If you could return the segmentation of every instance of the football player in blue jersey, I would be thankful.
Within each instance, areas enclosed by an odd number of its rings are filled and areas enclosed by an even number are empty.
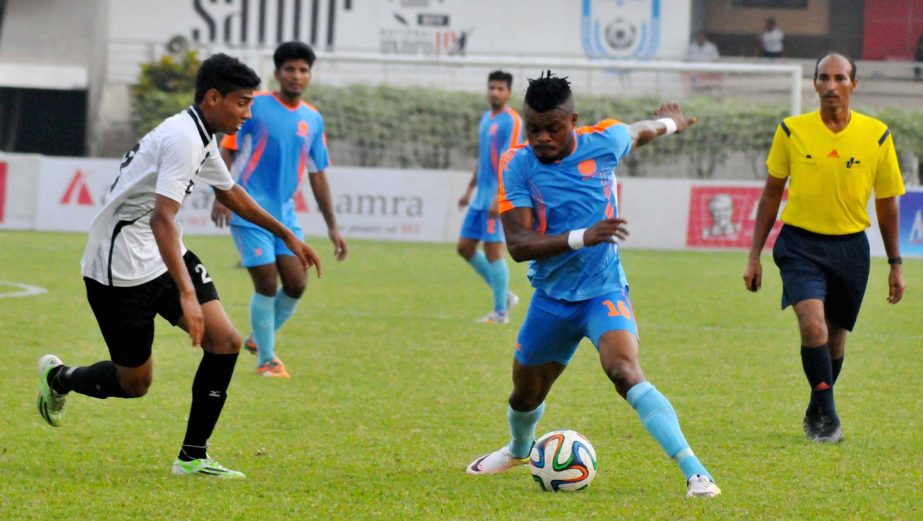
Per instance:
[[[524,324],[520,329],[513,364],[513,390],[509,398],[508,418],[512,440],[506,445],[473,461],[468,468],[470,474],[495,474],[527,462],[535,437],[535,428],[544,411],[544,401],[554,381],[563,372],[583,337],[589,338],[597,348],[601,365],[617,391],[637,412],[646,429],[684,472],[688,497],[714,497],[721,491],[687,444],[671,403],[646,380],[639,363],[638,330],[630,300],[627,281],[620,262],[619,241],[628,237],[627,222],[619,216],[614,168],[633,148],[647,144],[658,137],[686,129],[695,119],[686,119],[677,103],[665,103],[654,112],[659,119],[626,124],[607,119],[592,126],[579,128],[569,81],[549,73],[529,82],[525,98],[525,129],[528,142],[507,152],[501,160],[498,201],[510,254],[515,261],[530,260],[528,276],[535,290]]]
[[[491,108],[484,112],[479,123],[479,160],[466,191],[458,203],[460,209],[471,204],[462,226],[456,250],[485,281],[493,291],[493,310],[477,321],[483,323],[509,323],[508,309],[518,303],[518,297],[508,290],[508,267],[503,254],[504,239],[502,226],[499,219],[497,196],[499,159],[511,147],[522,141],[522,123],[519,114],[507,104],[510,96],[513,78],[511,74],[497,70],[488,75],[488,101]],[[484,253],[478,250],[478,242],[484,242]]]
[[[310,81],[316,53],[303,42],[288,42],[280,45],[274,53],[275,77],[279,85],[279,92],[256,92],[252,107],[252,117],[237,134],[226,137],[222,144],[222,154],[240,184],[263,208],[300,237],[304,235],[296,217],[294,197],[306,173],[316,201],[325,221],[338,261],[347,256],[347,245],[337,229],[328,182],[324,170],[329,164],[323,118],[316,108],[301,99]],[[245,343],[245,350],[258,355],[257,372],[265,376],[291,378],[275,351],[275,333],[293,314],[306,287],[307,278],[297,259],[286,245],[267,231],[231,212],[216,200],[212,212],[212,220],[220,227],[228,223],[244,267],[248,269],[255,288],[250,304],[252,334]]]

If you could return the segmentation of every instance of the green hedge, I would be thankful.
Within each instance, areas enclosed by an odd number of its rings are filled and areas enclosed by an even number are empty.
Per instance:
[[[354,85],[343,87],[311,85],[307,98],[323,113],[333,162],[340,165],[469,170],[475,163],[477,152],[477,124],[486,104],[484,94],[437,90],[428,88]],[[715,97],[698,97],[682,100],[684,114],[698,116],[699,122],[693,130],[659,142],[654,146],[640,148],[623,164],[622,175],[642,176],[649,165],[693,164],[696,177],[711,178],[733,153],[743,153],[757,165],[764,160],[777,125],[787,114],[787,106],[759,104]],[[199,62],[193,52],[178,60],[168,57],[154,64],[145,65],[140,82],[132,88],[137,132],[142,134],[191,102],[195,72]],[[650,118],[660,101],[655,99],[578,96],[577,107],[582,124],[589,124],[612,117],[628,122]],[[889,123],[899,152],[923,156],[923,113],[889,108],[866,112]],[[512,106],[522,107],[522,99],[513,99]]]

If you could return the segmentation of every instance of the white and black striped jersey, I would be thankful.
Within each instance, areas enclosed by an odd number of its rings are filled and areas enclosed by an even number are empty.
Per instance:
[[[196,182],[201,181],[220,190],[230,190],[235,184],[226,166],[219,155],[215,137],[208,127],[200,109],[195,105],[167,119],[147,134],[123,158],[119,172],[103,202],[103,207],[93,220],[81,265],[83,275],[106,285],[124,287],[137,286],[154,279],[167,271],[150,226],[150,221],[157,193],[181,203],[192,190]],[[185,254],[186,248],[181,242],[181,251]]]

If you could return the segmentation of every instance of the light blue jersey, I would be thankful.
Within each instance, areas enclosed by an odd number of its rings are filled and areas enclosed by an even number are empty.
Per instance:
[[[537,159],[529,145],[517,147],[507,152],[502,159],[499,193],[499,209],[501,214],[514,208],[528,207],[533,209],[535,230],[543,234],[556,235],[575,229],[588,228],[601,220],[618,216],[616,179],[614,169],[631,148],[631,139],[627,126],[615,120],[604,120],[591,127],[582,127],[575,131],[575,149],[559,162],[544,164]],[[625,288],[628,283],[621,263],[617,244],[604,243],[547,258],[530,261],[528,275],[532,285],[551,297],[572,302],[587,300]]]
[[[305,102],[296,107],[288,106],[272,93],[260,92],[255,95],[252,107],[252,118],[245,123],[236,135],[227,136],[222,143],[223,147],[238,151],[231,171],[237,181],[260,206],[282,223],[295,222],[293,197],[301,183],[305,173],[320,172],[329,166],[329,159],[326,143],[323,118],[315,108]],[[234,214],[231,221],[231,226],[257,226]]]
[[[519,144],[522,140],[522,124],[520,116],[514,109],[507,107],[494,115],[490,109],[484,113],[479,124],[479,160],[477,174],[477,191],[470,207],[475,210],[488,210],[497,196],[499,164],[501,156],[510,148]]]

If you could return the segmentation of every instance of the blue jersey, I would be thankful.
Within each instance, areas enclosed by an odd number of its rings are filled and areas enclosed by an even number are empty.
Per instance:
[[[551,164],[541,164],[528,144],[512,149],[502,158],[500,187],[498,196],[500,213],[523,207],[533,208],[535,230],[543,234],[558,235],[574,229],[588,228],[601,220],[618,216],[616,180],[614,170],[621,158],[627,155],[631,148],[631,139],[627,126],[615,120],[604,120],[593,126],[575,130],[575,149],[562,160]],[[570,301],[588,300],[625,287],[628,283],[620,262],[618,244],[605,243],[529,262],[528,276],[533,286],[554,298]]]
[[[278,220],[294,219],[294,195],[298,189],[305,174],[322,171],[329,165],[323,118],[315,108],[305,102],[296,107],[288,106],[272,93],[260,92],[255,95],[252,105],[252,118],[243,125],[236,135],[227,136],[222,143],[223,147],[238,151],[231,170],[237,181],[259,205]],[[231,220],[233,226],[257,226],[234,214]]]
[[[477,172],[477,191],[470,207],[477,210],[488,210],[497,197],[500,158],[510,148],[522,142],[522,125],[520,115],[511,108],[507,107],[495,115],[489,110],[484,113],[479,124],[479,160]]]

